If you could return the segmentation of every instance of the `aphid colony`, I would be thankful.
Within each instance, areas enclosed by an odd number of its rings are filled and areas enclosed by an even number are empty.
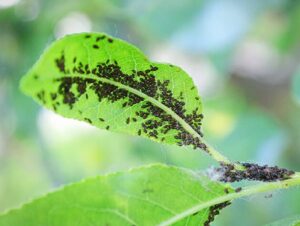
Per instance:
[[[217,172],[223,174],[219,181],[228,182],[233,182],[240,181],[245,179],[252,180],[268,182],[283,180],[290,178],[290,176],[294,174],[294,171],[289,170],[282,168],[276,167],[278,166],[271,167],[266,165],[262,166],[257,165],[259,164],[246,163],[242,163],[242,164],[245,168],[245,170],[236,170],[233,165],[227,164],[223,164],[222,167],[215,169]]]
[[[225,208],[226,207],[232,203],[229,201],[227,201],[225,202],[214,205],[209,208],[209,212],[207,221],[205,223],[204,221],[204,226],[209,226],[211,222],[213,222],[215,218],[215,216],[219,214],[221,209]]]
[[[206,146],[201,141],[199,137],[195,137],[185,130],[180,123],[173,118],[172,115],[166,112],[154,103],[149,100],[144,98],[145,95],[158,101],[170,109],[188,124],[202,137],[201,128],[201,122],[204,116],[198,113],[197,106],[190,114],[186,114],[185,103],[183,100],[183,93],[181,92],[178,98],[175,98],[173,93],[169,87],[170,80],[160,80],[156,78],[155,73],[159,68],[151,64],[148,69],[138,71],[134,70],[130,73],[124,74],[116,60],[103,62],[99,62],[93,69],[88,64],[84,64],[75,57],[72,59],[73,64],[73,68],[66,68],[65,63],[65,56],[62,51],[60,58],[55,59],[55,63],[59,71],[66,75],[54,80],[54,82],[59,82],[57,93],[51,93],[50,96],[53,103],[53,109],[56,110],[59,104],[58,95],[62,103],[67,105],[72,109],[74,105],[84,93],[87,100],[88,99],[87,90],[92,91],[97,95],[99,103],[104,100],[113,103],[117,101],[120,102],[122,107],[125,108],[136,104],[140,104],[140,110],[135,112],[135,116],[125,119],[125,124],[136,123],[140,123],[141,128],[136,131],[138,135],[146,134],[149,137],[162,140],[163,141],[168,132],[172,130],[176,130],[174,137],[177,141],[178,145],[191,145],[195,148],[199,147],[206,150]],[[105,40],[106,36],[97,36],[96,41]],[[96,44],[92,44],[92,48],[97,49],[102,45]],[[38,94],[38,98],[43,100],[44,92]],[[83,118],[86,122],[93,123],[90,118]],[[107,38],[108,43],[113,43],[113,39]],[[74,74],[79,76],[68,76],[70,72]],[[105,119],[100,118],[99,122],[105,122]],[[138,92],[131,92],[132,88]],[[92,38],[88,34],[87,39]],[[74,92],[73,86],[78,92]],[[91,79],[91,74],[95,77]],[[85,78],[84,75],[90,75]],[[139,93],[143,93],[140,97]],[[105,129],[109,129],[108,125]]]

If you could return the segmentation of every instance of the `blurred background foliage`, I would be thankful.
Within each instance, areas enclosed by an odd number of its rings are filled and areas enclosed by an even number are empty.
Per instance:
[[[219,150],[233,160],[255,162],[281,166],[300,171],[300,31],[300,1],[268,0],[226,0],[222,1],[212,0],[153,0],[149,1],[127,0],[92,0],[88,1],[72,0],[0,0],[0,198],[0,211],[17,206],[22,203],[56,188],[61,185],[92,176],[154,162],[159,162],[181,166],[197,170],[202,170],[215,163],[203,153],[189,149],[157,144],[147,140],[99,130],[80,122],[63,118],[42,108],[20,92],[18,86],[20,78],[34,63],[47,45],[64,34],[87,31],[100,31],[127,40],[142,49],[152,60],[172,63],[181,66],[192,76],[203,98],[205,115],[204,130],[207,139]],[[240,225],[241,218],[245,226],[261,225],[280,218],[300,213],[300,194],[299,187],[288,191],[275,192],[272,199],[261,195],[237,201],[217,218],[213,225]]]

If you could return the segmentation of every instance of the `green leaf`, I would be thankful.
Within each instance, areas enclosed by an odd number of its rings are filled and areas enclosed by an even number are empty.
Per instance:
[[[24,221],[26,226],[57,225],[71,226],[80,225],[156,225],[165,221],[200,203],[205,204],[211,200],[226,195],[227,192],[232,192],[231,187],[226,187],[220,183],[209,180],[206,176],[184,169],[156,164],[151,166],[134,169],[128,172],[123,172],[115,173],[105,176],[101,176],[70,185],[56,191],[25,205],[21,208],[10,211],[6,214],[0,215],[0,226],[24,226]],[[217,211],[226,205],[222,204],[208,208],[208,207],[179,220],[174,225],[202,225],[213,219]]]
[[[204,149],[206,147],[201,141],[202,104],[196,88],[191,78],[180,68],[172,65],[151,62],[135,47],[121,40],[99,33],[85,33],[66,36],[52,44],[33,67],[21,81],[21,88],[26,94],[31,96],[38,102],[48,108],[66,117],[82,120],[98,127],[113,131],[146,137],[156,141],[171,144],[190,145]]]
[[[270,224],[264,225],[267,226],[300,226],[300,215],[296,215],[298,216],[294,216],[287,218],[282,219],[278,221],[274,222]]]

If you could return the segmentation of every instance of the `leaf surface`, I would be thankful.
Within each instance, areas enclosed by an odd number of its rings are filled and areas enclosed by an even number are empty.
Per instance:
[[[105,34],[97,33],[86,33],[69,35],[53,43],[21,81],[21,88],[28,95],[47,108],[67,117],[85,121],[97,127],[113,131],[146,137],[156,141],[170,144],[189,145],[205,149],[205,145],[201,141],[202,104],[196,88],[191,78],[180,68],[172,65],[151,62],[135,47],[121,40],[113,38]]]
[[[101,176],[70,185],[63,188],[38,199],[26,205],[19,209],[12,210],[7,213],[0,216],[0,226],[34,226],[49,225],[53,226],[96,225],[149,225],[153,226],[172,218],[195,205],[208,202],[213,199],[223,196],[232,189],[220,183],[209,180],[206,176],[184,169],[156,164],[151,166],[134,169],[128,172],[123,172],[115,173],[105,176]],[[226,205],[219,205],[199,211],[176,222],[171,225],[202,225],[214,219],[215,213]]]

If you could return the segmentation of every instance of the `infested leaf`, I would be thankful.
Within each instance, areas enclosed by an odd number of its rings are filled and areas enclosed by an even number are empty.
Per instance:
[[[208,203],[212,200],[227,194],[233,192],[232,188],[226,187],[221,183],[212,181],[204,175],[198,174],[189,170],[157,164],[146,167],[137,168],[127,172],[114,173],[106,176],[100,176],[67,186],[25,205],[19,209],[12,210],[7,213],[0,216],[0,226],[34,226],[49,225],[54,226],[62,225],[66,226],[83,225],[139,225],[148,226],[157,225],[170,219],[175,217],[179,214],[195,205]],[[177,221],[173,225],[186,225],[190,226],[207,225],[212,221],[222,208],[230,203],[226,202],[203,209]]]
[[[199,147],[205,150],[205,146],[201,141],[201,121],[203,117],[201,101],[196,88],[191,78],[180,68],[172,65],[151,62],[135,47],[121,40],[99,33],[86,33],[69,35],[57,41],[50,46],[22,80],[21,87],[26,94],[31,96],[38,102],[48,108],[66,117],[81,120],[103,129],[145,137],[163,143],[183,145],[191,145],[195,148]]]

